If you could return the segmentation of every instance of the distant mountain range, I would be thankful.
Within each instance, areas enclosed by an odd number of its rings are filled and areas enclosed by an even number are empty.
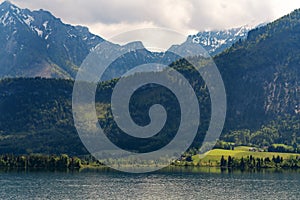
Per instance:
[[[0,77],[38,77],[66,78],[70,79],[74,78],[78,69],[83,61],[89,53],[91,49],[104,40],[104,39],[89,32],[88,28],[80,26],[74,26],[64,23],[49,12],[44,10],[32,11],[25,9],[21,9],[6,0],[0,6]],[[222,31],[200,32],[196,35],[188,37],[187,41],[182,45],[185,45],[191,42],[201,44],[212,56],[217,54],[229,47],[235,42],[241,39],[245,39],[250,28],[247,26],[244,27]],[[107,74],[106,79],[118,77],[126,70],[140,64],[149,63],[154,63],[158,61],[163,62],[172,59],[170,54],[150,52],[143,47],[142,43],[137,41],[136,43],[123,46],[112,44],[108,48],[120,49],[125,48],[130,52],[133,47],[139,46],[140,50],[132,52],[125,57],[118,59],[111,67],[112,70]]]
[[[239,40],[243,40],[247,38],[248,33],[253,27],[246,25],[238,28],[234,28],[226,30],[216,31],[206,31],[200,32],[195,35],[191,35],[189,36],[187,41],[197,43],[203,46],[205,50],[209,52],[209,54],[213,56],[218,54],[228,48],[233,44]]]
[[[223,135],[232,135],[231,142],[236,137],[245,137],[235,130],[249,130],[252,139],[251,144],[263,146],[275,143],[281,143],[289,145],[300,145],[300,134],[299,129],[300,111],[300,9],[271,23],[256,28],[248,32],[247,37],[241,33],[239,37],[233,33],[210,33],[211,38],[201,40],[201,33],[190,37],[189,41],[215,45],[221,47],[226,35],[235,35],[236,42],[219,54],[217,49],[211,48],[211,53],[218,54],[213,57],[224,81],[227,97],[227,116]],[[71,80],[43,79],[39,78],[14,78],[0,80],[0,153],[52,153],[85,154],[86,150],[81,143],[73,123],[71,103],[73,83]],[[5,1],[0,7],[0,77],[29,77],[40,76],[49,77],[74,78],[76,71],[85,57],[94,46],[103,39],[88,32],[86,28],[66,25],[46,11],[32,11],[20,9]],[[202,93],[199,97],[202,121],[205,125],[209,120],[209,98],[206,86],[189,64],[181,60],[170,66],[178,69],[190,81],[196,92]],[[125,70],[144,61],[155,61],[159,59],[167,59],[169,55],[162,53],[153,53],[142,49],[133,52],[115,62],[115,71],[105,78],[118,77]],[[101,109],[109,107],[109,98],[116,80],[105,82],[98,88],[101,94],[105,94],[107,98],[96,106]],[[163,97],[164,91],[160,90],[156,92],[146,90],[145,95],[141,104],[148,103],[152,96],[160,97],[159,101],[170,106],[169,99]],[[106,127],[110,135],[116,133],[116,127],[111,121],[110,115],[105,113],[98,118],[109,117],[108,123],[102,125]],[[109,43],[110,47],[116,50],[123,48],[130,50],[134,47],[143,47],[139,41],[122,47],[115,44]],[[132,140],[127,146],[144,144]],[[176,122],[170,124],[176,127]],[[121,140],[125,137],[116,137]],[[175,117],[171,115],[172,121]]]

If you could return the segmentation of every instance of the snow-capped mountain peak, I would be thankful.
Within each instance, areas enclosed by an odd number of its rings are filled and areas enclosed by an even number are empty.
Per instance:
[[[77,27],[63,23],[59,18],[57,18],[47,11],[41,10],[32,11],[28,9],[23,9],[19,8],[8,1],[4,1],[0,6],[0,54],[4,56],[0,60],[1,69],[0,76],[32,76],[55,77],[73,77],[82,61],[94,46],[103,41],[103,39],[90,33],[87,28],[81,27]]]
[[[238,28],[234,28],[226,30],[214,31],[206,31],[200,32],[195,35],[190,35],[188,38],[187,42],[190,42],[197,43],[203,46],[211,55],[215,55],[223,51],[237,41],[241,39],[243,39],[242,40],[246,38],[248,33],[253,27],[246,25]]]

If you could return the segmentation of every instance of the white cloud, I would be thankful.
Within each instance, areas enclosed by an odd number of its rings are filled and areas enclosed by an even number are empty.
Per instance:
[[[88,25],[93,32],[105,37],[117,34],[121,32],[143,27],[162,27],[172,29],[187,34],[193,32],[210,29],[221,29],[240,26],[247,24],[251,25],[274,20],[288,13],[297,8],[300,8],[300,1],[290,0],[225,0],[150,0],[84,0],[27,0],[11,0],[15,3],[23,8],[38,9],[42,8],[50,11],[56,16],[62,18],[64,22],[75,24]]]
[[[97,33],[102,33],[101,35],[104,39],[108,39],[114,37],[114,36],[126,31],[131,30],[146,28],[154,28],[158,27],[151,22],[147,22],[133,23],[124,22],[113,24],[106,24],[102,23],[98,22],[100,23],[86,24],[90,29],[91,32],[96,34]],[[105,30],[105,32],[101,32],[103,31],[101,30]]]

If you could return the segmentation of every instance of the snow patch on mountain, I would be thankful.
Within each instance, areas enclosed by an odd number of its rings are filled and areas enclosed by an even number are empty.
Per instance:
[[[231,46],[232,44],[241,39],[241,40],[246,39],[248,33],[253,27],[246,25],[238,28],[234,28],[226,30],[214,31],[206,31],[200,32],[195,35],[190,35],[188,38],[187,42],[190,42],[197,43],[205,48],[204,49],[208,51],[210,55],[215,55],[223,51]]]
[[[38,36],[42,37],[43,35],[43,31],[39,29],[36,27],[34,27],[34,30],[37,32]]]
[[[9,19],[8,20],[9,16],[9,11],[7,11],[2,17],[1,15],[0,22],[0,23],[4,25],[5,26],[9,23],[11,23],[9,21],[13,20],[11,18]]]
[[[44,29],[47,30],[48,22],[49,21],[45,21],[43,24]]]
[[[34,19],[32,16],[28,15],[23,15],[23,20],[30,28],[32,21],[33,23]]]

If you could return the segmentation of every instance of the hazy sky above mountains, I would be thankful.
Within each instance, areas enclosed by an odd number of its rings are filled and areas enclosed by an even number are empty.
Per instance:
[[[134,29],[148,27],[163,27],[176,30],[184,34],[189,34],[204,30],[221,29],[237,27],[247,24],[252,25],[256,25],[263,22],[268,22],[287,14],[295,9],[300,8],[300,1],[292,0],[196,0],[50,0],[12,0],[11,2],[22,8],[39,9],[43,9],[48,10],[67,23],[84,25],[89,27],[91,31],[105,38],[109,38],[118,33]]]

